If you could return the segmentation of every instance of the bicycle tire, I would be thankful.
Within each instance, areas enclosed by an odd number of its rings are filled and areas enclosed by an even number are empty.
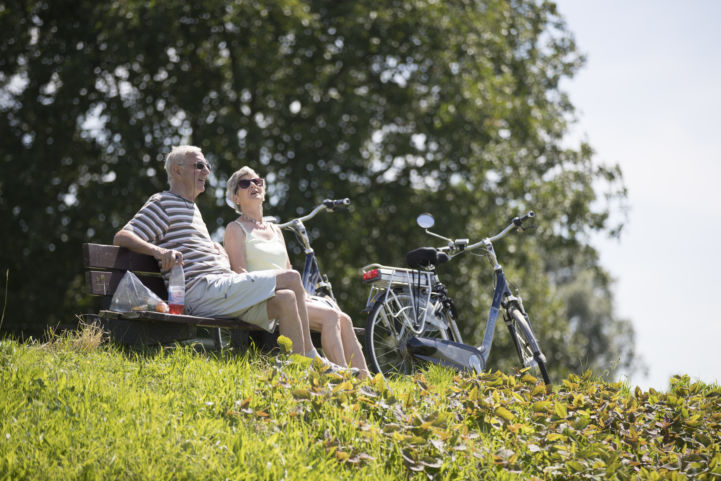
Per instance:
[[[547,362],[534,335],[529,323],[521,311],[516,307],[510,309],[508,313],[509,317],[507,325],[520,360],[523,367],[536,367],[540,373],[543,380],[546,385],[552,385],[547,370]]]
[[[364,350],[369,368],[375,373],[381,373],[385,376],[396,374],[411,374],[419,369],[422,363],[411,356],[406,350],[405,341],[414,334],[409,330],[402,330],[403,316],[412,315],[411,296],[405,291],[392,291],[388,297],[376,301],[371,310],[366,322]],[[424,337],[438,338],[455,340],[451,329],[442,327],[443,322],[448,327],[448,315],[443,308],[436,317],[438,322],[426,322],[426,327],[422,333]]]

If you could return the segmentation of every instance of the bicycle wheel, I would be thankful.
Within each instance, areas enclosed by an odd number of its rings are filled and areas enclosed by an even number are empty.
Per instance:
[[[372,308],[366,323],[364,349],[369,366],[372,371],[383,375],[398,374],[411,374],[420,368],[420,362],[407,351],[406,341],[415,334],[406,325],[414,321],[412,299],[406,291],[391,291],[386,299],[379,299]],[[429,312],[422,336],[434,338],[452,339],[452,334],[449,328],[448,315],[442,310],[435,315]],[[422,316],[426,309],[425,305],[418,310],[418,315]]]
[[[541,351],[537,341],[529,324],[526,318],[518,308],[511,308],[508,314],[507,325],[521,362],[524,367],[528,367],[537,368],[547,386],[551,384],[547,369],[545,356]]]

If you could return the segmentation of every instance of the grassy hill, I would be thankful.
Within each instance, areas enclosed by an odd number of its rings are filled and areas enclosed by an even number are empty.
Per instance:
[[[100,334],[91,329],[44,344],[22,344],[7,339],[0,342],[0,479],[104,479],[215,479],[673,479],[721,479],[721,388],[692,382],[688,377],[673,378],[669,392],[645,391],[619,383],[602,383],[588,373],[558,382],[551,394],[530,374],[508,375],[496,372],[473,378],[435,367],[416,377],[384,381],[381,377],[364,381],[338,375],[326,375],[301,360],[250,353],[200,354],[188,348],[130,353],[100,342]]]

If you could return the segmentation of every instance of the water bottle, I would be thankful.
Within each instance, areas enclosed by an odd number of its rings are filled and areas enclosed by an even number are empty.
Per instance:
[[[176,263],[171,270],[168,287],[168,296],[169,312],[172,314],[183,314],[184,310],[185,286],[185,280],[182,265]]]

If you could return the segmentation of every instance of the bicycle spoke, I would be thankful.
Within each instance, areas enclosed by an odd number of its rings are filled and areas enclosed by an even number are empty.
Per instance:
[[[387,374],[391,373],[412,374],[420,364],[412,355],[407,352],[404,344],[413,333],[410,324],[414,318],[413,308],[410,304],[411,300],[405,293],[389,292],[388,297],[377,302],[369,317],[366,333],[366,351],[370,366],[375,371]],[[449,339],[449,329],[441,327],[449,324],[445,313],[441,312],[436,316],[429,311],[429,316],[434,315],[432,322],[426,322],[426,329],[421,335],[425,337]],[[427,306],[419,306],[416,311],[417,316],[424,316]]]
[[[538,369],[545,383],[550,385],[550,379],[548,375],[544,356],[541,353],[531,329],[524,315],[516,309],[511,309],[509,313],[508,328],[518,352],[521,363],[526,368]],[[534,356],[534,350],[538,352]]]

